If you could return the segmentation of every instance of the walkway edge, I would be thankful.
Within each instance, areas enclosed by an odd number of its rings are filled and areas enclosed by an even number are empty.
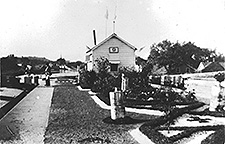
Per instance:
[[[160,116],[164,115],[164,112],[162,112],[154,110],[143,109],[129,108],[126,107],[125,110],[129,112],[132,112],[142,114],[153,115]],[[102,108],[105,109],[111,109],[111,106],[109,106],[102,101],[95,95],[91,95],[91,97],[95,102],[96,103]]]
[[[139,127],[135,129],[130,131],[129,134],[130,132],[130,134],[138,143],[143,144],[156,144],[153,142],[145,135],[139,130]]]

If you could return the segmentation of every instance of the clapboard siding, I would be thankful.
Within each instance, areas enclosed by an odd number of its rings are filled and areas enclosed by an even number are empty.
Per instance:
[[[131,45],[121,39],[116,36],[118,35],[113,34],[108,38],[92,49],[93,62],[92,60],[93,66],[95,61],[95,60],[101,57],[105,57],[106,58],[110,61],[120,61],[119,67],[134,67],[135,65],[135,52],[136,48],[135,48]],[[119,52],[117,53],[110,53],[109,51],[109,47],[117,47],[119,48]]]
[[[134,50],[132,49],[128,46],[116,38],[113,38],[111,39],[93,51],[93,58],[94,60],[100,57],[104,57],[108,59],[108,60],[118,60],[120,61],[120,65],[118,66],[122,66],[127,67],[127,66],[131,67],[134,66],[135,62],[135,59]],[[118,47],[119,49],[119,53],[109,53],[109,47]],[[117,56],[119,58],[117,59],[116,58]],[[113,56],[114,58],[112,58]]]

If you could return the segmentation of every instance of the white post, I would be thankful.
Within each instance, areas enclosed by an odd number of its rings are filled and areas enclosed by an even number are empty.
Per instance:
[[[180,86],[182,83],[182,76],[178,76],[177,82],[177,86]]]
[[[161,85],[164,85],[165,78],[166,77],[162,75],[161,78]]]
[[[80,73],[78,71],[77,79],[77,83],[80,83]]]
[[[173,81],[172,83],[175,87],[176,85],[176,76],[173,76]]]
[[[114,120],[118,119],[119,118],[124,118],[125,114],[125,108],[123,104],[123,96],[121,91],[117,91],[117,89],[116,87],[114,92],[110,92],[110,96],[111,112],[111,119]]]
[[[31,82],[32,78],[29,76],[25,76],[24,79],[24,83],[29,84],[33,83]]]
[[[116,102],[115,97],[116,99],[115,94],[114,92],[110,92],[110,97],[111,111],[111,119],[115,120],[116,118],[116,103],[115,105]]]
[[[124,74],[122,74],[122,79],[121,86],[121,90],[124,92],[126,89],[126,79]]]

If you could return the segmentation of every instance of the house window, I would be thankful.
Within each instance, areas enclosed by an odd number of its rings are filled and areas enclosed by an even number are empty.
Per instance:
[[[113,71],[117,71],[118,69],[118,64],[112,64],[112,62],[110,66],[112,72]]]

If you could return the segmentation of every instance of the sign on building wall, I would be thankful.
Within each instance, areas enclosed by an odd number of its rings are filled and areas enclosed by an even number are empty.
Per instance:
[[[117,47],[109,47],[109,53],[119,53],[119,48]]]

